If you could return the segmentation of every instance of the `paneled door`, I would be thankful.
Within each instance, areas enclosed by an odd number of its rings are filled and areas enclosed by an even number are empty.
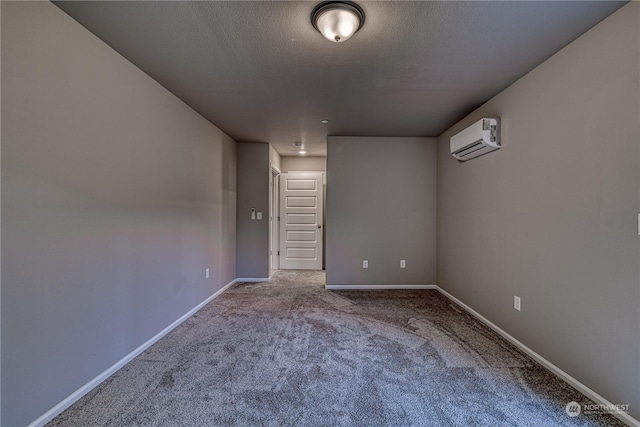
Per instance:
[[[280,177],[280,269],[322,270],[323,223],[323,180],[322,173],[283,173]]]

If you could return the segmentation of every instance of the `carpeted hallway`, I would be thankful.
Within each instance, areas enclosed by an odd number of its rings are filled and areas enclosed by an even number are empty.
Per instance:
[[[612,416],[581,415],[571,419],[564,410],[567,402],[589,403],[588,399],[525,355],[434,290],[327,291],[324,287],[324,272],[279,271],[270,283],[238,283],[48,424],[52,426],[358,426],[597,426],[624,425]]]

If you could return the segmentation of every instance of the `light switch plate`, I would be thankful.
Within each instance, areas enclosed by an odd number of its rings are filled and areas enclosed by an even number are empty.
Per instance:
[[[262,220],[262,212],[257,212],[257,220]]]
[[[363,260],[363,269],[367,269],[368,267],[368,260]]]
[[[514,296],[514,309],[518,310],[516,311],[521,311],[521,301],[520,297],[516,296]]]

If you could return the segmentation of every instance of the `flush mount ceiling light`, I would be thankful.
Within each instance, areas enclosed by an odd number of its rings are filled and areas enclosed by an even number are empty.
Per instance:
[[[364,11],[356,3],[349,1],[324,1],[316,6],[313,10],[311,16],[311,21],[314,27],[327,39],[333,42],[342,42],[347,40],[364,25]]]

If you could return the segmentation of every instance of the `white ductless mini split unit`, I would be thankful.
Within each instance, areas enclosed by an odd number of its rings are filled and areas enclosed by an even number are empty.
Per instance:
[[[466,161],[498,149],[501,147],[500,142],[500,119],[496,118],[483,118],[449,139],[452,156],[460,161]]]

